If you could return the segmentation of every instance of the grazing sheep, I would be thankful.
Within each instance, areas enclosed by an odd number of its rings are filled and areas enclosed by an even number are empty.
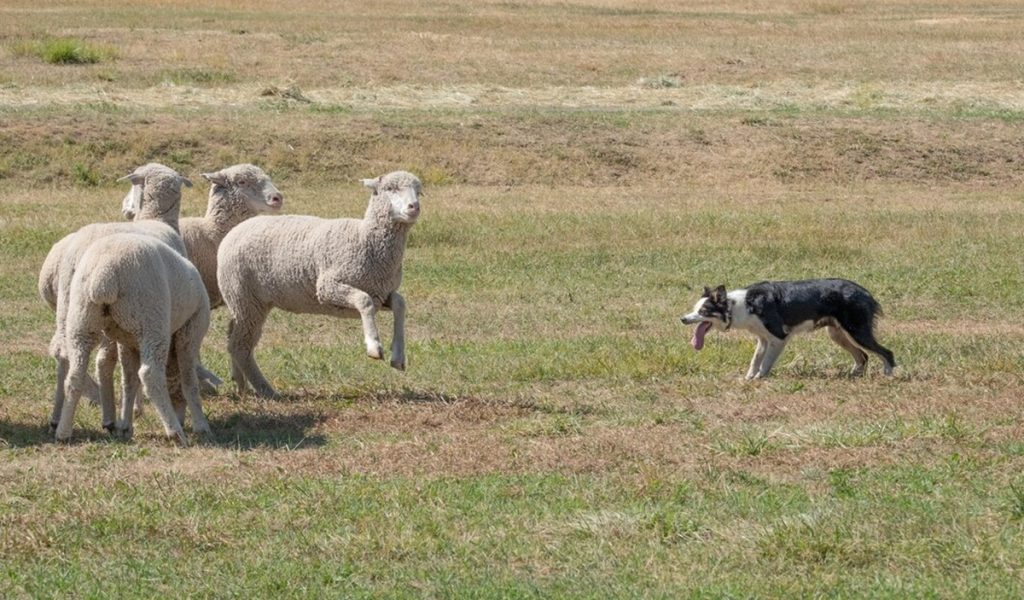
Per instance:
[[[177,231],[182,185],[191,187],[192,183],[168,167],[155,163],[150,163],[136,169],[120,181],[127,179],[133,184],[124,202],[131,198],[138,210],[133,223],[104,223],[88,225],[58,241],[45,259],[38,281],[39,294],[56,313],[56,330],[50,346],[50,353],[57,361],[57,376],[50,427],[55,427],[64,401],[64,393],[68,364],[62,347],[70,284],[81,255],[92,242],[107,235],[130,232],[150,236],[163,242],[184,256],[185,246]],[[113,397],[113,372],[117,359],[116,345],[108,341],[102,341],[97,360],[97,375],[101,383],[99,396],[90,396],[103,406],[103,425],[112,429],[114,420]]]
[[[166,434],[185,446],[187,441],[168,392],[168,362],[170,356],[191,414],[193,431],[210,436],[211,432],[200,403],[196,373],[200,345],[209,325],[209,302],[197,269],[175,249],[153,238],[132,233],[117,233],[97,239],[82,254],[69,286],[68,305],[62,347],[69,364],[64,403],[55,432],[56,441],[65,441],[71,437],[75,410],[80,397],[96,391],[97,385],[87,373],[88,357],[104,335],[120,343],[126,373],[137,372],[145,394],[153,403],[163,422]],[[126,390],[115,430],[127,436],[131,436],[134,390]]]
[[[373,190],[364,219],[324,219],[308,216],[256,217],[239,225],[226,236],[218,252],[218,278],[223,299],[231,314],[228,348],[232,361],[232,376],[240,393],[245,393],[247,380],[258,395],[274,397],[276,393],[258,368],[253,354],[269,311],[274,308],[296,313],[325,314],[348,318],[361,317],[368,356],[378,360],[384,356],[375,319],[376,311],[383,307],[394,311],[394,325],[391,366],[404,371],[406,364],[404,342],[405,301],[397,291],[402,277],[402,261],[408,233],[420,214],[421,182],[409,172],[396,171],[375,179],[363,180],[364,185]]]

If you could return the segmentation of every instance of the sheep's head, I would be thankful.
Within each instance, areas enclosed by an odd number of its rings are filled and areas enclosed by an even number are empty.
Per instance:
[[[390,215],[392,219],[398,222],[409,224],[415,223],[421,213],[420,198],[422,194],[422,185],[419,179],[411,173],[404,171],[395,171],[374,179],[366,179],[362,180],[363,185],[374,191],[370,202],[383,200],[387,202],[390,208]]]
[[[122,201],[122,213],[128,220],[133,220],[145,209],[146,213],[162,215],[176,208],[180,208],[180,186],[192,187],[192,182],[170,168],[158,163],[149,163],[136,168],[131,174],[118,179],[117,181],[128,181],[133,185]],[[150,206],[149,202],[155,202],[157,206]]]
[[[260,168],[251,164],[238,164],[213,173],[205,173],[201,175],[215,185],[211,189],[211,199],[217,186],[225,189],[231,197],[243,201],[248,208],[255,213],[272,212],[279,211],[283,204],[283,195],[274,185],[270,177]]]

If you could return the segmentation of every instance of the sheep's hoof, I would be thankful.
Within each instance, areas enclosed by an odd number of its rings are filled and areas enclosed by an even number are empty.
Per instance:
[[[406,364],[404,359],[399,360],[394,358],[390,363],[391,366],[397,370],[402,371],[406,371]]]
[[[250,387],[247,386],[239,388],[241,396],[247,395],[251,392],[261,399],[275,400],[280,398],[280,396],[272,386],[267,382],[258,385],[254,384]]]
[[[54,422],[50,422],[49,425],[49,430],[51,434],[55,434],[56,431],[58,426],[58,423]]]
[[[380,360],[384,358],[384,351],[382,345],[379,343],[367,343],[367,352],[368,356],[374,359]]]
[[[201,395],[205,397],[218,395],[218,389],[212,382],[205,380],[199,380],[199,390]]]
[[[107,430],[108,433],[113,434],[115,433],[116,425],[114,422],[110,422],[102,425],[103,429]]]
[[[124,441],[128,441],[132,439],[133,435],[133,428],[129,426],[130,427],[117,427],[114,432],[114,435],[119,439]]]
[[[54,437],[56,444],[69,444],[71,440],[71,436],[70,432],[64,433],[57,432]]]
[[[186,437],[183,431],[179,432],[172,432],[167,435],[167,438],[171,441],[176,442],[180,447],[184,448],[188,448],[188,442]]]

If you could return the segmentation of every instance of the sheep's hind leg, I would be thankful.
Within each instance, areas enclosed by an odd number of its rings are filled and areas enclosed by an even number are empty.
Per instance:
[[[195,316],[173,336],[173,341],[176,351],[180,383],[179,389],[184,396],[190,410],[192,422],[192,430],[207,440],[212,440],[212,430],[202,408],[197,373],[199,350],[201,342],[206,330],[198,316]]]
[[[404,371],[406,367],[405,346],[405,324],[406,306],[404,298],[397,292],[392,292],[388,300],[388,304],[393,312],[394,322],[394,328],[392,340],[391,351],[392,357],[390,363],[393,368]]]
[[[187,439],[174,411],[168,391],[166,374],[168,350],[164,344],[147,345],[144,341],[141,345],[140,356],[142,365],[139,370],[139,376],[145,393],[153,404],[163,423],[167,437],[175,440],[182,446],[187,446]]]
[[[57,356],[55,360],[57,366],[56,371],[56,383],[54,393],[50,422],[50,427],[51,433],[56,432],[65,402],[65,388],[69,369],[67,357]]]
[[[168,356],[167,369],[167,385],[168,393],[178,421],[180,425],[184,428],[186,415],[186,401],[181,389],[181,380],[176,349],[172,337],[172,345]]]
[[[138,349],[120,346],[120,357],[122,365],[122,376],[123,380],[120,412],[116,428],[117,436],[126,440],[131,439],[133,432],[133,420],[136,413],[134,404],[141,399],[139,395],[140,383],[138,375],[140,368],[140,358]]]
[[[264,376],[255,361],[254,352],[255,347],[261,337],[262,329],[269,311],[265,309],[251,311],[246,314],[236,314],[229,329],[228,351],[231,357],[233,378],[239,394],[243,394],[247,391],[246,380],[258,396],[268,398],[275,398],[279,396]]]
[[[118,359],[118,344],[104,335],[99,342],[96,361],[96,378],[99,384],[99,399],[102,412],[102,427],[112,433],[115,428],[115,407],[114,374]]]
[[[84,346],[77,348],[72,348],[68,357],[69,370],[65,382],[65,401],[62,407],[59,421],[55,429],[55,439],[59,442],[70,440],[73,428],[74,418],[78,403],[82,395],[93,396],[97,393],[95,382],[90,379],[88,372],[88,361],[92,348],[92,344],[80,339]]]

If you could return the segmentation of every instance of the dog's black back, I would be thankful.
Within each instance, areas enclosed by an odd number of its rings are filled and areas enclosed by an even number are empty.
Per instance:
[[[818,323],[832,319],[849,332],[872,331],[876,316],[881,315],[881,307],[866,289],[851,281],[843,279],[812,279],[796,281],[763,281],[747,287],[745,299],[747,310],[761,319],[770,333],[780,339],[785,339],[789,329],[807,321]]]

